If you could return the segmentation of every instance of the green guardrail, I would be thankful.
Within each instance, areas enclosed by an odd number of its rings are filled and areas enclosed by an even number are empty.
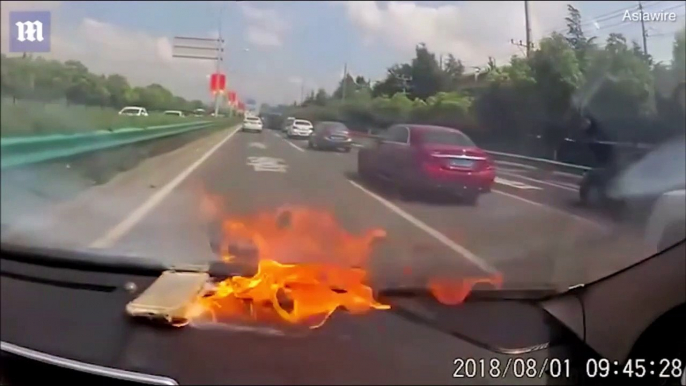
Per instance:
[[[165,137],[232,123],[228,119],[220,121],[199,121],[143,128],[124,128],[112,131],[104,130],[81,134],[65,134],[44,136],[0,138],[0,153],[1,169],[24,165],[67,157]]]

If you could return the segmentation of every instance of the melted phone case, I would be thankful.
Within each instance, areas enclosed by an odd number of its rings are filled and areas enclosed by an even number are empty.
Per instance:
[[[142,317],[158,321],[162,321],[174,326],[183,326],[189,323],[189,311],[199,297],[204,295],[209,279],[209,274],[205,272],[188,272],[166,271],[137,298],[127,304],[126,311],[132,317]]]

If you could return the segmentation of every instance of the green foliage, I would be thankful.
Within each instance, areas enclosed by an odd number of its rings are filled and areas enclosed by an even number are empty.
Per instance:
[[[60,62],[39,57],[8,57],[3,54],[0,59],[2,103],[2,118],[0,126],[3,136],[22,134],[46,134],[58,132],[74,132],[97,129],[112,129],[122,127],[160,125],[188,120],[194,118],[182,118],[157,114],[156,111],[175,110],[190,112],[198,108],[204,108],[202,101],[189,101],[174,95],[160,84],[153,84],[146,87],[132,87],[124,76],[117,74],[107,76],[93,74],[81,63],[77,61]],[[149,117],[130,117],[120,116],[116,113],[123,107],[128,105],[145,107],[150,113]]]
[[[53,60],[47,60],[41,57],[8,57],[3,54],[1,58],[2,76],[2,96],[18,99],[27,99],[43,101],[65,101],[69,104],[106,107],[118,109],[128,105],[134,105],[144,107],[150,111],[161,110],[174,110],[191,111],[197,108],[203,108],[203,103],[197,100],[189,101],[174,95],[160,84],[153,84],[146,87],[132,87],[124,76],[117,74],[107,76],[92,74],[81,62],[69,60],[63,63]]]
[[[67,106],[63,103],[54,103],[38,101],[20,100],[13,101],[9,98],[3,98],[1,107],[0,122],[3,137],[12,136],[46,135],[60,133],[74,133],[98,130],[110,130],[128,127],[138,127],[138,128],[210,119],[210,117],[183,117],[164,115],[160,113],[152,113],[147,117],[119,116],[117,110],[112,108],[78,105]]]
[[[596,37],[585,35],[581,13],[569,4],[566,34],[554,33],[538,42],[528,58],[512,57],[509,63],[499,66],[493,58],[488,58],[488,65],[477,74],[465,74],[465,66],[451,54],[441,63],[425,44],[416,46],[415,57],[408,63],[399,63],[389,67],[385,78],[371,86],[366,82],[357,82],[348,76],[324,105],[319,99],[317,108],[307,105],[292,107],[288,114],[316,120],[320,117],[345,121],[352,130],[375,130],[398,122],[413,122],[461,128],[483,143],[507,144],[510,149],[529,149],[531,143],[545,147],[550,155],[568,137],[579,137],[584,116],[592,116],[597,120],[607,122],[612,131],[609,137],[621,141],[657,141],[684,130],[684,108],[676,102],[675,90],[686,78],[686,33],[684,29],[676,35],[671,66],[653,63],[652,58],[644,54],[642,47],[634,42],[628,43],[622,34],[611,33],[602,47],[597,44]],[[347,90],[343,99],[343,84]]]

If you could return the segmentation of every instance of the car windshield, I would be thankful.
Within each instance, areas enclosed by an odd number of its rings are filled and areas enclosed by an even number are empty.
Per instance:
[[[426,1],[319,2],[170,1],[2,1],[1,75],[2,243],[88,253],[100,257],[153,259],[171,266],[229,261],[260,269],[267,279],[250,281],[257,289],[244,296],[300,297],[305,313],[382,312],[383,306],[365,297],[386,288],[420,288],[442,303],[461,303],[475,284],[496,290],[552,288],[560,292],[616,273],[683,239],[684,210],[674,198],[684,186],[686,37],[683,2],[545,1],[538,2]],[[217,295],[235,299],[240,279]],[[305,315],[285,323],[315,319]]]
[[[470,138],[463,134],[455,131],[431,130],[421,133],[421,139],[422,143],[429,144],[440,144],[462,146],[467,147],[471,147],[475,146],[475,145]]]

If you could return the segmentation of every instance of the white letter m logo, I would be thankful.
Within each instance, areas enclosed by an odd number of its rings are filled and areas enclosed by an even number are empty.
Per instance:
[[[44,40],[43,33],[43,23],[37,20],[36,21],[16,22],[15,26],[16,25],[18,29],[18,33],[17,40],[21,42],[27,41],[34,42],[36,41],[41,42]]]

